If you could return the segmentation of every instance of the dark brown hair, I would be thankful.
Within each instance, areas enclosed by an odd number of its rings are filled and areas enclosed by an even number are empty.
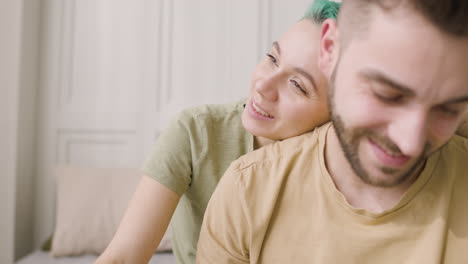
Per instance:
[[[341,11],[338,21],[338,25],[342,22],[347,24],[346,28],[351,27],[352,31],[354,26],[358,26],[362,29],[365,28],[374,7],[379,7],[389,11],[404,4],[406,8],[410,7],[420,14],[441,31],[457,37],[468,37],[468,0],[343,0]]]
[[[468,0],[412,0],[414,8],[418,11],[432,23],[442,31],[453,35],[467,37],[468,35]]]

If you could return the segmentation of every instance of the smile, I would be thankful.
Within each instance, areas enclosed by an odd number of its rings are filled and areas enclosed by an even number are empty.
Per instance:
[[[261,117],[259,118],[270,120],[274,118],[274,117],[265,111],[252,100],[251,101],[250,106],[251,113],[256,117]]]
[[[409,160],[411,158],[407,156],[400,153],[396,153],[380,145],[371,139],[369,137],[369,142],[370,142],[377,157],[377,158],[387,166],[394,167],[400,167],[404,166]]]

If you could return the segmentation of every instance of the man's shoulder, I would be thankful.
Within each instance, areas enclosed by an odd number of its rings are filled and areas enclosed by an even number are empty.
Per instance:
[[[442,154],[445,155],[457,157],[461,158],[465,161],[467,157],[468,159],[468,138],[462,137],[464,136],[454,135],[443,149]],[[468,167],[468,162],[467,165]]]
[[[440,153],[434,155],[438,155],[437,164],[436,170],[437,174],[443,175],[444,178],[453,180],[457,182],[456,188],[466,188],[468,185],[468,178],[465,176],[468,171],[468,139],[460,136],[454,135],[449,141],[440,151]]]
[[[252,152],[246,154],[231,164],[231,169],[235,171],[239,181],[245,185],[265,183],[268,182],[275,184],[275,182],[281,182],[292,174],[296,175],[307,166],[319,166],[318,161],[316,158],[319,154],[320,150],[319,146],[323,140],[323,133],[329,126],[325,125],[305,134],[267,145]]]
[[[239,170],[244,170],[252,167],[257,164],[265,163],[286,162],[305,149],[310,149],[315,147],[318,142],[318,138],[317,134],[315,130],[311,132],[284,140],[278,141],[246,154],[235,161],[238,165]]]

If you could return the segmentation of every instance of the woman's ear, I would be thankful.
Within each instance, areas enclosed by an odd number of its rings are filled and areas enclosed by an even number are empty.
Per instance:
[[[333,19],[327,19],[322,23],[320,35],[319,58],[318,64],[319,68],[327,78],[330,78],[334,68],[337,60],[339,56],[339,44],[338,40],[339,34],[336,21]]]

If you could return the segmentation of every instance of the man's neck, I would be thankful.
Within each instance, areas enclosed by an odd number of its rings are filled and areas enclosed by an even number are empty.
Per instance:
[[[407,181],[395,187],[387,188],[372,186],[362,181],[355,173],[344,154],[333,126],[327,131],[325,151],[325,160],[327,168],[336,187],[344,196],[349,204],[355,208],[362,209],[375,213],[380,213],[388,210],[392,208],[398,203],[417,177],[412,177]]]

